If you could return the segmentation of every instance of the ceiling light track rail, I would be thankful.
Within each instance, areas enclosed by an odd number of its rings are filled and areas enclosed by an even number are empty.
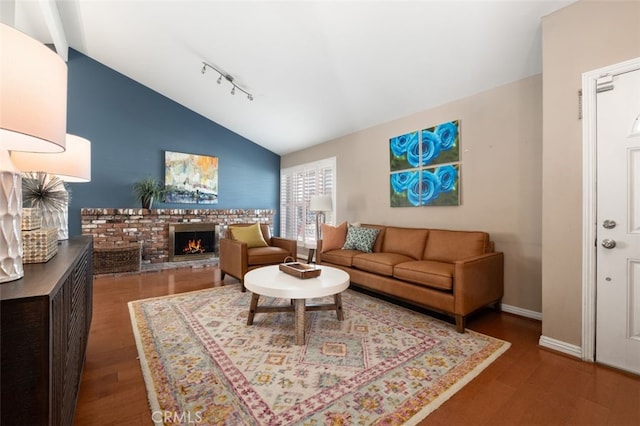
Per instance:
[[[219,74],[217,81],[218,85],[222,83],[223,79],[229,82],[233,86],[230,93],[231,95],[235,95],[236,89],[242,92],[247,95],[247,99],[253,102],[254,98],[253,95],[246,90],[242,88],[242,87],[235,83],[235,78],[231,75],[223,72],[214,66],[206,62],[202,62],[203,65],[201,71],[202,74],[206,74],[207,68],[210,68]]]

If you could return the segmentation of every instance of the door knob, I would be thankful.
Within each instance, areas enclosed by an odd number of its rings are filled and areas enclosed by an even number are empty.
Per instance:
[[[605,229],[612,229],[616,227],[617,223],[613,220],[605,220],[602,225]]]
[[[614,248],[616,245],[616,241],[612,239],[604,239],[602,242],[602,246],[605,248],[610,249]]]

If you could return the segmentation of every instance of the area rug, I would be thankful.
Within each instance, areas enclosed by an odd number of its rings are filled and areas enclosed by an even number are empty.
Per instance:
[[[306,345],[294,346],[294,315],[288,312],[256,314],[253,326],[246,325],[251,292],[242,293],[238,284],[176,295],[130,302],[129,308],[153,419],[156,424],[297,425],[369,425],[416,424],[443,403],[510,347],[510,343],[470,331],[459,335],[453,325],[352,290],[343,292],[344,321],[338,321],[334,311],[307,312]],[[287,304],[289,300],[261,298],[261,304]]]

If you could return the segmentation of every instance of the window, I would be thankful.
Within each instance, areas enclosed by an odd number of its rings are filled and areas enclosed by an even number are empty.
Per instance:
[[[299,246],[311,248],[316,246],[316,236],[315,213],[308,210],[312,195],[332,195],[334,211],[325,213],[325,223],[334,224],[335,210],[335,175],[336,159],[333,157],[288,168],[281,170],[280,223],[281,237],[297,240]]]

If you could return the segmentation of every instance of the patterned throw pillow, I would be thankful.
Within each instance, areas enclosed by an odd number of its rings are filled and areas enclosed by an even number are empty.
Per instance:
[[[379,229],[364,227],[356,227],[349,224],[345,243],[342,249],[357,250],[369,253],[372,252],[372,248],[379,232]]]

